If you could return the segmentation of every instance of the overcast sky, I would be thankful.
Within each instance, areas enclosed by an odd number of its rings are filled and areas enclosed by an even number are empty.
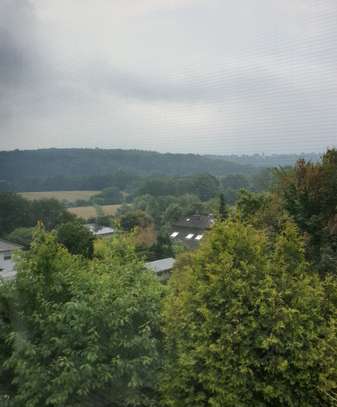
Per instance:
[[[0,0],[0,149],[61,147],[133,148],[162,151],[227,154],[264,152],[269,153],[322,151],[328,146],[337,145],[337,0],[36,0]]]

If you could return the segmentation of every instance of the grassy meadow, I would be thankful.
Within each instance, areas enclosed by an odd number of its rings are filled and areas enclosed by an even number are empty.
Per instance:
[[[68,211],[83,219],[88,220],[88,219],[96,217],[96,211],[95,207],[91,206],[87,206],[85,207],[78,207],[68,208]],[[105,216],[112,216],[116,214],[117,210],[121,205],[116,204],[114,205],[104,205],[100,206]]]
[[[24,192],[19,194],[27,199],[32,200],[47,199],[52,198],[56,199],[60,201],[75,202],[78,200],[87,200],[91,197],[99,193],[101,191],[46,191],[42,192]]]

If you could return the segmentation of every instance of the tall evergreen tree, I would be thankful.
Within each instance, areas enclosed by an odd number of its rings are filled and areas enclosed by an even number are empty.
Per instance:
[[[197,252],[191,254],[178,263],[170,283],[170,294],[164,302],[164,331],[166,335],[166,365],[162,375],[163,406],[188,407],[305,406],[333,406],[337,393],[337,334],[337,283],[332,278],[322,281],[317,274],[311,273],[304,258],[303,244],[294,225],[289,222],[273,244],[263,233],[241,223],[230,221],[216,224]]]
[[[307,162],[303,160],[299,160],[293,169],[278,171],[278,193],[283,202],[285,208],[293,218],[306,237],[307,257],[314,262],[321,273],[331,272],[336,273],[337,267],[337,149],[331,149],[324,154],[320,162],[316,163]]]
[[[225,194],[221,193],[219,199],[219,217],[221,221],[225,221],[228,215],[228,214],[225,201],[224,195]]]

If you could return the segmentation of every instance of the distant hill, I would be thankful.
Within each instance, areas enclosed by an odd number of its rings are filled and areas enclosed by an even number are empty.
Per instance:
[[[118,171],[122,171],[140,176],[153,175],[190,175],[200,173],[209,173],[215,175],[226,175],[232,173],[244,174],[252,171],[252,167],[238,163],[228,162],[223,159],[216,159],[194,154],[162,154],[155,152],[131,150],[75,149],[44,149],[42,150],[28,150],[22,151],[18,150],[7,152],[0,152],[0,178],[2,185],[9,185],[16,190],[32,190],[33,184],[42,180],[50,179],[49,183],[54,184],[55,178],[72,178],[70,179],[97,176],[107,176]],[[7,188],[3,186],[1,189]]]
[[[208,155],[207,157],[215,159],[220,159],[239,164],[244,165],[250,165],[256,167],[266,167],[293,166],[296,162],[298,160],[303,158],[307,161],[316,162],[320,160],[321,154],[317,153],[304,153],[300,154],[280,154],[264,155],[260,154],[248,155],[226,155],[222,156],[218,155]]]
[[[102,177],[110,176],[119,171],[137,176],[160,175],[183,176],[201,173],[207,173],[217,176],[224,176],[230,174],[236,174],[251,175],[257,171],[257,167],[263,167],[293,164],[299,156],[212,156],[189,154],[175,154],[169,153],[163,154],[149,151],[113,149],[109,150],[101,149],[43,149],[39,150],[32,150],[0,152],[0,190],[33,191],[92,189],[99,189],[106,183],[102,182]]]

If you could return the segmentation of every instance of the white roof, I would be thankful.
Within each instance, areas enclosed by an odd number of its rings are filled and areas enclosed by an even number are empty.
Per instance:
[[[114,229],[110,227],[103,227],[94,232],[94,234],[99,235],[103,235],[112,234],[114,233]]]
[[[96,226],[93,224],[88,224],[86,225],[85,225],[93,234],[97,236],[101,236],[106,235],[113,234],[115,230],[113,228],[104,226],[96,229]]]
[[[0,252],[14,251],[22,248],[21,246],[4,240],[0,240]]]
[[[166,271],[168,271],[172,269],[174,265],[176,260],[173,258],[167,258],[159,260],[158,260],[146,263],[145,266],[149,269],[150,269],[156,273],[160,273]]]

